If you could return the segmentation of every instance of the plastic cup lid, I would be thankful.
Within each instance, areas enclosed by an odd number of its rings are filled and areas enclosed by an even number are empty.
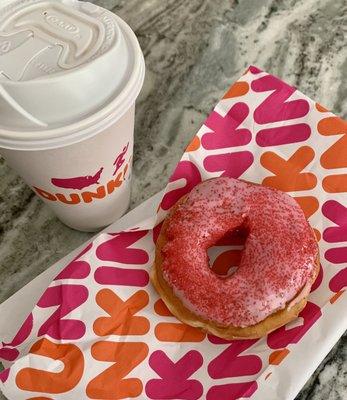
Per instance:
[[[135,35],[126,23],[112,13],[96,5],[75,0],[21,0],[11,2],[1,9],[0,26],[0,147],[31,149],[42,146],[54,147],[67,144],[82,139],[81,129],[99,122],[113,112],[114,118],[123,114],[134,102],[143,84],[144,72],[143,56]]]

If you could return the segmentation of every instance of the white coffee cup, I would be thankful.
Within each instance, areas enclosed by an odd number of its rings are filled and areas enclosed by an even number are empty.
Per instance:
[[[65,224],[78,230],[93,231],[108,225],[118,218],[127,210],[130,200],[130,184],[132,161],[135,101],[143,85],[145,69],[143,55],[135,35],[127,24],[110,12],[92,4],[71,0],[27,0],[12,2],[0,12],[0,153]]]

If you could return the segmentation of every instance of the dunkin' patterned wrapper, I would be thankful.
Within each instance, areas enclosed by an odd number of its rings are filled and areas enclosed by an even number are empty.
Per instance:
[[[347,304],[344,292],[347,280],[347,123],[281,80],[251,66],[227,92],[214,109],[187,148],[170,179],[157,214],[125,231],[100,234],[78,257],[64,268],[48,287],[12,341],[0,345],[0,357],[8,368],[0,373],[0,387],[7,398],[13,400],[119,399],[136,398],[141,399],[228,400],[241,399],[291,399],[347,327],[346,312],[342,312],[341,304]],[[225,341],[183,324],[171,315],[149,281],[149,271],[153,262],[156,240],[160,230],[160,223],[176,201],[203,180],[218,176],[238,178],[277,188],[290,194],[300,205],[314,230],[320,245],[321,268],[305,308],[296,320],[259,340]],[[212,267],[217,273],[225,273],[231,265],[237,265],[242,247],[239,243],[220,243],[210,255]]]

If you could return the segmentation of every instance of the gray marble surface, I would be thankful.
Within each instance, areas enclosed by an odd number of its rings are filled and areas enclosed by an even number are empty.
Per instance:
[[[344,30],[346,26],[347,7],[345,0],[123,0],[94,0],[94,2],[112,10],[129,23],[137,34],[146,58],[147,72],[145,84],[137,106],[132,208],[164,187],[168,177],[183,150],[208,113],[230,84],[241,75],[247,65],[253,64],[281,77],[346,119],[347,87],[347,51]],[[86,240],[90,235],[72,230],[61,224],[14,172],[9,169],[4,161],[0,159],[0,303],[57,260]],[[345,335],[328,355],[298,396],[296,400],[347,400],[347,348]]]

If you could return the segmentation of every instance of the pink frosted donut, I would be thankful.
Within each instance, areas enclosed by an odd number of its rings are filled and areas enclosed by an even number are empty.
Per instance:
[[[269,317],[283,310],[290,311],[290,307],[306,298],[317,273],[318,247],[316,240],[302,210],[293,198],[278,190],[225,177],[221,177],[206,181],[198,185],[180,202],[176,205],[164,224],[157,249],[156,270],[160,269],[161,285],[156,281],[160,293],[165,292],[163,299],[174,314],[180,317],[168,298],[168,289],[172,294],[196,321],[183,319],[192,325],[206,327],[206,323],[221,327],[245,328],[259,324]],[[239,267],[232,275],[225,277],[219,276],[210,269],[207,251],[228,233],[241,228],[247,232],[247,236]],[[197,323],[196,319],[204,321],[204,325]]]

